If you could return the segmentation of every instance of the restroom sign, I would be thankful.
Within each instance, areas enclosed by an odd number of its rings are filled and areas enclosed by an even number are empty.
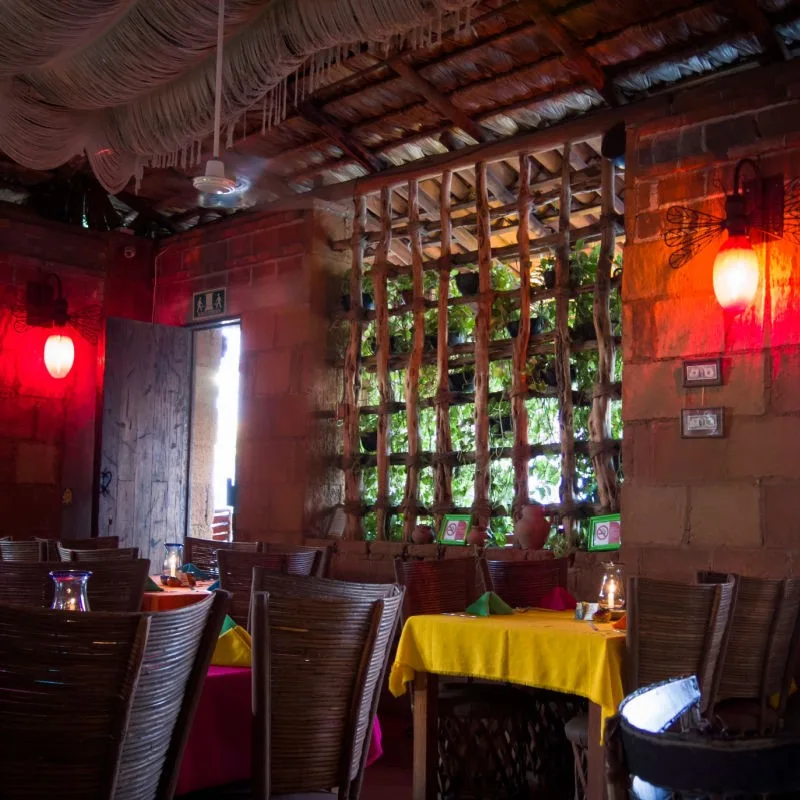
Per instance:
[[[213,317],[223,316],[226,312],[226,288],[217,289],[193,294],[193,318],[195,321]]]

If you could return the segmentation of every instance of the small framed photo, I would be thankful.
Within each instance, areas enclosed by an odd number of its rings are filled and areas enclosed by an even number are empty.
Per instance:
[[[683,386],[687,388],[707,386],[715,386],[722,385],[722,359],[691,360],[683,361]]]
[[[681,413],[681,438],[722,438],[724,434],[724,408],[719,407],[693,408],[683,409]]]
[[[444,545],[466,545],[467,539],[471,525],[471,514],[450,514],[444,516],[439,533],[438,542]]]
[[[590,519],[590,527],[588,547],[588,551],[607,551],[620,549],[621,543],[621,532],[620,513],[594,517]]]

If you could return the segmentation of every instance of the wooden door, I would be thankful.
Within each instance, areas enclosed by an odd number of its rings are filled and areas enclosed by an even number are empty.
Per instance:
[[[109,318],[106,333],[106,356],[103,398],[98,525],[99,535],[119,535],[121,547],[139,547],[140,557],[151,559],[151,575],[160,570],[165,542],[182,542],[185,534],[189,416],[191,389],[191,332],[187,329]]]

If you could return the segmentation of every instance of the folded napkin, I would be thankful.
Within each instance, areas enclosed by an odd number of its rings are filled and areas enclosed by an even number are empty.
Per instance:
[[[200,569],[191,563],[186,563],[179,569],[186,574],[190,574],[201,580],[209,579],[213,577],[211,573],[205,570]]]
[[[210,663],[215,666],[238,667],[250,667],[252,663],[252,643],[249,633],[233,621],[230,617],[226,616]]]
[[[156,584],[149,575],[146,579],[144,590],[146,592],[163,592],[164,589]]]
[[[498,596],[493,592],[486,592],[466,609],[466,613],[478,616],[501,615],[506,615],[514,613],[513,609]]]
[[[207,591],[215,591],[219,589],[220,589],[220,582],[221,581],[217,580],[213,583],[208,587],[207,586]]]
[[[612,628],[619,631],[627,631],[627,614],[624,614],[620,619],[616,621],[612,624]]]
[[[576,599],[564,587],[555,587],[546,593],[539,603],[537,607],[553,610],[575,610],[577,603]]]

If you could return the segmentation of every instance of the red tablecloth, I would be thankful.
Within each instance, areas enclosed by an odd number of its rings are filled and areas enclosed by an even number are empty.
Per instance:
[[[177,789],[177,795],[249,779],[251,771],[251,669],[211,666],[205,681],[181,766]],[[381,730],[376,717],[366,765],[371,764],[382,755]]]

